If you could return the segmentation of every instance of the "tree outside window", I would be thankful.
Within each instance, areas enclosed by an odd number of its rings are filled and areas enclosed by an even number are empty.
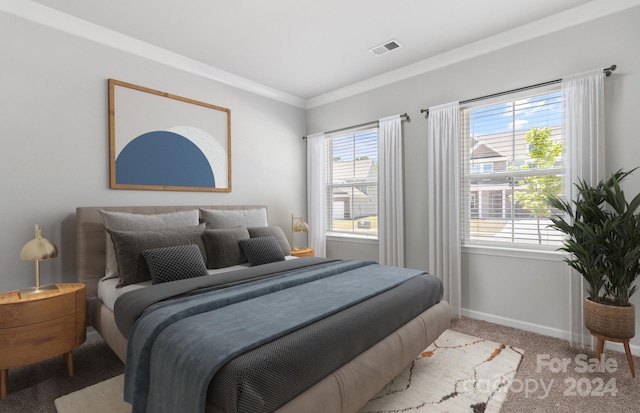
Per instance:
[[[552,212],[547,202],[548,196],[558,197],[562,189],[562,180],[560,176],[554,173],[550,174],[543,174],[545,170],[555,168],[559,157],[562,153],[563,147],[562,142],[553,142],[551,127],[538,128],[534,126],[525,136],[525,141],[529,146],[530,150],[529,155],[532,160],[536,175],[529,175],[522,178],[518,181],[519,186],[525,189],[515,191],[513,195],[515,201],[531,213],[536,220],[538,239],[538,243],[542,245],[541,219],[550,217]],[[528,164],[518,167],[522,170],[531,169]]]

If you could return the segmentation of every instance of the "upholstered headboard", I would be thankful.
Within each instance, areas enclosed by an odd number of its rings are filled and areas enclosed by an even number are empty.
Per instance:
[[[77,281],[85,284],[87,296],[92,297],[97,297],[97,285],[100,279],[104,276],[106,251],[104,222],[102,215],[97,211],[101,210],[145,214],[157,214],[188,210],[200,208],[229,210],[267,208],[263,205],[212,205],[207,206],[138,206],[94,207],[77,207],[76,212],[76,255]]]

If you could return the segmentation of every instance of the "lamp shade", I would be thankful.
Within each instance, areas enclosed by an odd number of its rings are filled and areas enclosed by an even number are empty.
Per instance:
[[[307,223],[303,221],[302,217],[297,217],[292,213],[291,232],[291,243],[292,249],[296,250],[295,243],[294,234],[300,232],[309,232],[309,227]]]
[[[294,224],[294,232],[307,232],[309,231],[309,227],[307,223],[301,220],[300,220]]]
[[[36,284],[35,288],[20,289],[20,296],[40,293],[53,290],[57,290],[57,285],[40,286],[40,269],[39,262],[43,260],[47,260],[58,256],[58,250],[55,244],[48,239],[42,238],[40,229],[38,225],[35,225],[35,238],[26,243],[22,248],[20,254],[20,258],[25,261],[31,261],[35,262],[36,270]]]
[[[20,258],[25,261],[39,261],[54,258],[58,256],[58,250],[55,244],[51,241],[41,236],[41,231],[38,225],[35,225],[35,238],[26,243],[22,248],[20,254]]]

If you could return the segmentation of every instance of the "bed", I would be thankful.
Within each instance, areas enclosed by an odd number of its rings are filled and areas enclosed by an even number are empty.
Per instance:
[[[241,393],[253,403],[262,403],[259,410],[253,404],[249,411],[274,411],[279,413],[300,412],[355,412],[380,390],[443,332],[450,326],[450,308],[447,302],[439,299],[382,337],[367,336],[359,346],[367,345],[352,356],[339,345],[330,346],[336,354],[328,353],[324,360],[301,350],[299,354],[287,353],[287,363],[313,358],[315,365],[331,369],[318,378],[313,378],[300,389],[288,390],[298,382],[284,384],[271,380],[277,374],[268,370],[272,366],[284,369],[285,373],[278,376],[278,380],[286,380],[286,372],[297,370],[290,365],[281,365],[277,359],[273,359],[273,347],[280,342],[298,342],[295,334],[311,330],[315,336],[318,331],[339,331],[352,318],[346,310],[357,312],[367,307],[376,308],[381,307],[373,300],[386,295],[400,294],[400,288],[411,288],[404,286],[397,286],[384,293],[373,296],[348,309],[336,311],[329,316],[291,332],[282,333],[280,337],[237,356],[221,367],[208,385],[203,411],[217,413],[231,413],[244,410],[240,406],[228,407],[227,401],[219,402],[217,393],[224,393],[224,399],[229,399],[229,393]],[[257,210],[267,210],[263,205],[207,205],[192,206],[79,207],[76,211],[77,245],[77,279],[87,286],[88,320],[129,369],[150,357],[134,357],[127,361],[127,338],[133,337],[125,327],[126,337],[118,326],[114,312],[114,303],[125,303],[125,299],[106,298],[104,293],[98,294],[99,285],[117,280],[100,281],[105,275],[105,261],[107,254],[107,241],[105,230],[105,218],[100,211],[115,213],[142,214],[150,217],[184,211],[198,211],[198,224],[204,220],[203,211],[219,211],[240,216],[250,215]],[[337,262],[316,258],[302,258],[247,268],[247,264],[218,268],[219,275],[199,278],[231,280],[236,276],[263,280],[268,268],[273,267],[276,274],[282,274],[285,268],[290,272],[299,272],[302,279],[308,272],[316,274],[320,266],[334,272],[334,268],[349,266],[349,270],[361,273],[379,269],[375,263],[362,263]],[[251,386],[235,383],[237,390],[217,392],[218,386],[228,381],[228,376],[240,380],[238,371],[249,371],[259,385],[266,383],[280,393],[286,388],[285,394],[277,394],[278,401],[274,409],[270,396],[248,391]],[[368,324],[360,322],[337,336],[360,332],[365,336],[369,333],[361,329]],[[182,280],[163,284],[164,291],[190,282],[201,282],[196,280]],[[147,284],[143,282],[125,286],[121,289],[133,290],[138,289],[144,293],[156,290],[140,288]],[[212,294],[231,294],[232,288],[208,287]],[[254,353],[262,356],[260,368],[246,364],[246,360],[255,358]],[[151,368],[161,369],[171,364],[150,360]],[[371,314],[358,313],[357,318],[366,320]],[[163,301],[158,306],[180,305]],[[244,284],[237,286],[235,281],[230,284],[237,288],[245,288]],[[416,276],[412,279],[423,281],[424,275]],[[338,339],[335,332],[331,343]],[[163,311],[176,312],[168,307]],[[399,310],[384,313],[403,313]],[[261,371],[262,377],[252,372]],[[173,399],[181,400],[174,393]],[[296,380],[308,374],[304,372]],[[130,349],[130,354],[139,354]],[[367,344],[366,340],[376,340]],[[179,299],[174,302],[188,301]]]

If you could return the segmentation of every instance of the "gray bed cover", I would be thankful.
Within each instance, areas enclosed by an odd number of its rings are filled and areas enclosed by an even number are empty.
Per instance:
[[[219,370],[211,381],[207,394],[207,401],[227,413],[244,412],[271,412],[282,406],[416,316],[441,300],[443,291],[442,284],[435,276],[423,274],[363,302],[278,338],[232,359]],[[310,259],[286,261],[272,265],[253,267],[221,277],[202,277],[216,280],[184,280],[176,285],[141,289],[139,294],[125,294],[116,303],[116,318],[123,333],[130,331],[132,322],[149,307],[174,295],[194,294],[198,289],[211,290],[267,277],[294,269],[325,264],[334,260],[316,258]],[[144,295],[144,304],[134,295]]]

